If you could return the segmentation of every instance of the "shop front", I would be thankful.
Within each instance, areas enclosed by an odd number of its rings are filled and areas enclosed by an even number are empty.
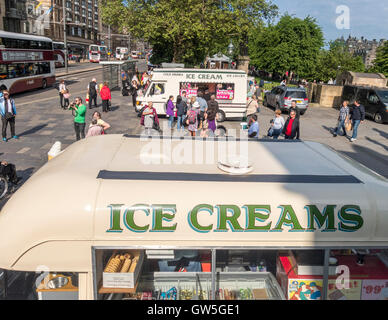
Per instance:
[[[318,143],[306,142],[238,141],[187,139],[146,139],[125,135],[107,135],[83,140],[74,144],[44,166],[13,195],[0,214],[0,267],[6,270],[9,282],[15,272],[39,272],[35,280],[34,294],[39,299],[206,300],[210,299],[227,300],[383,300],[388,298],[388,219],[386,215],[388,182],[382,177]],[[231,175],[226,164],[233,150],[239,153],[249,151],[246,174]],[[79,189],[89,191],[70,201],[63,191],[73,188],[75,180]],[[207,161],[198,161],[199,153]],[[196,151],[183,156],[191,148]]]

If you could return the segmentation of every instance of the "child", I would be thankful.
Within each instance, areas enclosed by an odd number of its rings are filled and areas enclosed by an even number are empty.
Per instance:
[[[69,99],[71,95],[72,94],[70,94],[68,89],[65,89],[64,92],[63,96],[64,98],[64,109],[67,109],[70,103],[69,104]]]

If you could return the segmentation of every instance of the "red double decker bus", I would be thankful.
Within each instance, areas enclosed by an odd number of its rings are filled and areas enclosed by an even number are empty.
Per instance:
[[[0,90],[8,89],[11,94],[38,88],[45,88],[55,83],[55,63],[52,40],[46,37],[27,35],[2,31],[0,31]]]

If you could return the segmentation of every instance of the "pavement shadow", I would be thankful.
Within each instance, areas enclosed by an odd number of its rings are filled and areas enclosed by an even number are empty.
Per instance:
[[[116,111],[121,108],[118,106],[112,106],[110,109],[110,111]]]
[[[324,125],[321,125],[323,126],[321,127],[330,133],[332,133],[333,132],[335,128],[331,127],[328,127]]]
[[[30,168],[22,170],[17,170],[17,175],[23,178],[22,179],[20,183],[21,184],[23,184],[29,178],[30,178],[33,173],[35,168],[34,167],[30,167]]]
[[[365,137],[366,141],[367,139],[368,141],[373,143],[384,148],[384,149],[388,151],[388,146],[381,143],[375,140],[368,137]]]
[[[387,139],[388,139],[388,133],[387,133],[376,128],[374,128],[372,129],[381,135],[381,136]]]
[[[34,127],[19,134],[19,137],[25,136],[36,133],[37,132],[41,130],[47,126],[47,124],[41,124],[43,125],[39,125]]]

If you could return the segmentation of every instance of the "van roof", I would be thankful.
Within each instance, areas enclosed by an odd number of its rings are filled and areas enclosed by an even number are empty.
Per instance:
[[[35,271],[41,264],[57,271],[87,272],[90,268],[92,246],[141,246],[160,247],[243,246],[306,247],[352,245],[360,247],[371,245],[388,247],[387,180],[363,166],[341,156],[324,145],[313,142],[283,141],[237,141],[189,139],[170,139],[166,137],[151,140],[127,135],[106,135],[84,139],[73,144],[37,171],[12,197],[3,208],[0,214],[0,268]],[[217,206],[223,204],[240,206],[241,210],[241,219],[245,219],[243,205],[269,205],[273,215],[279,215],[281,206],[291,205],[301,224],[308,224],[306,205],[315,205],[322,211],[326,205],[334,205],[339,211],[341,206],[356,205],[362,209],[363,227],[355,232],[322,232],[319,228],[314,232],[219,232],[197,233],[189,226],[187,214],[196,206],[202,203]],[[127,230],[120,232],[110,232],[111,207],[118,203],[129,207],[137,204],[175,204],[177,209],[175,220],[178,226],[175,232],[154,232],[140,233]],[[234,145],[239,150],[246,150],[254,171],[244,175],[230,175],[218,168],[218,155],[234,154]],[[138,225],[152,225],[152,215],[137,213]],[[216,225],[217,213],[201,216],[201,222]]]

